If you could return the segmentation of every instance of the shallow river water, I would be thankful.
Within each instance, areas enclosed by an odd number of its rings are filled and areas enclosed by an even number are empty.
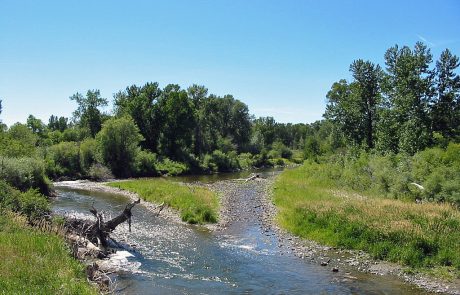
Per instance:
[[[202,227],[173,222],[160,216],[156,216],[140,204],[133,209],[132,233],[128,231],[128,225],[120,225],[112,236],[121,243],[132,256],[120,261],[120,273],[116,276],[115,287],[116,293],[123,294],[425,294],[420,290],[387,276],[379,276],[361,273],[352,273],[356,278],[352,280],[344,278],[343,273],[333,273],[330,269],[297,257],[292,254],[279,251],[280,246],[276,233],[262,230],[256,216],[239,220],[222,231],[212,232]],[[99,210],[103,210],[108,218],[119,213],[129,201],[125,196],[102,193],[62,189],[58,189],[58,195],[53,206],[55,212],[83,216],[90,216],[89,209],[93,204]],[[241,197],[249,202],[254,191],[246,188],[241,191]],[[229,178],[237,178],[242,175],[227,176]],[[213,181],[213,179],[200,179],[204,181]]]

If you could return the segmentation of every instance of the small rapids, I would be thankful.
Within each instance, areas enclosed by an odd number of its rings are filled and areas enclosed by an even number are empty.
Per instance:
[[[119,294],[415,294],[423,294],[422,291],[391,277],[365,274],[353,274],[357,277],[352,280],[346,278],[340,273],[334,273],[328,268],[297,257],[291,253],[279,250],[281,246],[275,232],[261,230],[259,217],[251,212],[240,212],[240,218],[224,229],[212,231],[205,228],[171,221],[161,216],[156,216],[144,206],[140,205],[133,208],[132,231],[129,232],[127,224],[120,225],[112,235],[121,248],[105,262],[119,270],[115,278],[115,292]],[[117,215],[129,201],[126,197],[107,193],[58,188],[58,196],[54,202],[53,207],[55,212],[77,217],[90,218],[89,210],[92,205],[108,217]],[[248,187],[240,191],[241,199],[251,203],[252,194],[258,193]]]

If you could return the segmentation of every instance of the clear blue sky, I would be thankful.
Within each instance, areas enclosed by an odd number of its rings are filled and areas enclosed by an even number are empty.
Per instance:
[[[50,114],[70,116],[76,105],[68,99],[74,92],[84,92],[88,89],[100,89],[103,96],[111,101],[113,94],[129,85],[157,81],[162,87],[169,83],[176,83],[184,87],[195,83],[207,86],[210,92],[219,95],[232,94],[249,106],[250,112],[258,116],[272,116],[279,122],[312,122],[321,118],[325,108],[325,95],[333,82],[343,78],[349,78],[348,68],[353,59],[363,58],[382,64],[384,51],[395,44],[412,46],[423,39],[431,48],[436,59],[445,47],[460,56],[460,1],[307,1],[253,1],[242,0],[212,1],[42,1],[0,0],[0,97],[3,101],[3,110],[0,119],[9,125],[17,121],[24,122],[30,113],[47,122]]]

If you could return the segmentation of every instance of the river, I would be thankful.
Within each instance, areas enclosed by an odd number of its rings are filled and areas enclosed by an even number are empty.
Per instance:
[[[161,216],[156,216],[140,204],[133,209],[132,233],[128,231],[128,225],[119,225],[112,236],[123,245],[129,257],[118,261],[120,270],[115,278],[115,293],[122,294],[425,294],[421,290],[406,284],[391,276],[380,276],[356,272],[345,274],[342,270],[338,273],[332,272],[330,267],[323,267],[307,259],[302,259],[287,251],[279,250],[282,246],[275,232],[264,230],[257,214],[251,214],[250,210],[242,215],[247,216],[230,224],[225,230],[211,231],[203,227],[174,222]],[[90,217],[89,209],[93,204],[98,210],[103,210],[108,217],[118,214],[129,200],[125,197],[113,194],[59,188],[57,197],[53,204],[54,212],[84,217]],[[198,181],[208,182],[242,177],[246,174],[224,174],[210,177],[181,177],[180,181]],[[239,190],[238,194],[247,204],[249,208],[253,208],[252,200],[258,192],[247,185]],[[263,177],[277,172],[271,171],[261,171]]]

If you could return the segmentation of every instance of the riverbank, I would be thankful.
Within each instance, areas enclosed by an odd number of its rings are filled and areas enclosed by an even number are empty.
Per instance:
[[[458,244],[456,238],[459,234],[452,229],[460,220],[458,211],[448,205],[436,204],[412,204],[396,200],[369,197],[346,191],[334,187],[323,179],[318,179],[319,172],[306,165],[300,168],[284,172],[273,185],[273,201],[279,209],[276,221],[283,229],[302,239],[292,237],[295,243],[304,243],[304,239],[315,240],[330,246],[319,248],[324,251],[311,260],[321,263],[325,260],[329,261],[328,265],[353,266],[361,271],[384,275],[395,275],[408,282],[430,291],[454,294],[460,294],[460,282],[457,269],[446,260],[446,265],[433,264],[437,267],[429,267],[421,262],[437,263],[436,253],[444,254],[444,259],[459,259],[457,255],[446,251],[457,251]],[[305,249],[293,247],[298,256],[310,257],[308,245]],[[401,263],[395,264],[377,259],[382,258]],[[427,251],[434,251],[438,251],[431,254]]]
[[[397,265],[375,260],[362,251],[344,250],[327,246],[308,240],[302,239],[291,234],[277,225],[276,217],[278,210],[272,202],[272,188],[276,177],[268,177],[267,179],[261,178],[250,181],[241,180],[221,181],[208,184],[195,184],[204,186],[218,193],[221,198],[220,215],[218,224],[205,225],[207,228],[215,232],[218,236],[230,234],[232,226],[238,228],[239,223],[249,222],[256,224],[261,232],[276,240],[279,255],[295,255],[301,259],[307,260],[311,263],[322,265],[330,271],[338,270],[336,279],[343,282],[356,280],[360,277],[359,273],[371,273],[376,275],[397,276],[402,280],[427,290],[452,294],[460,294],[455,284],[448,284],[434,280],[422,275],[405,273],[403,268]],[[138,195],[124,190],[106,186],[101,183],[93,183],[85,181],[68,183],[58,185],[74,189],[79,189],[120,194],[128,197],[134,200],[138,200]],[[171,221],[182,222],[177,211],[169,209],[168,211],[162,211],[161,215]],[[141,203],[155,213],[157,205],[146,202]],[[244,190],[254,192],[249,198],[241,193]]]
[[[12,213],[0,214],[0,254],[2,261],[0,265],[0,293],[7,294],[98,294],[97,289],[87,283],[84,266],[71,257],[63,238],[54,233],[49,233],[28,225],[24,217]]]

